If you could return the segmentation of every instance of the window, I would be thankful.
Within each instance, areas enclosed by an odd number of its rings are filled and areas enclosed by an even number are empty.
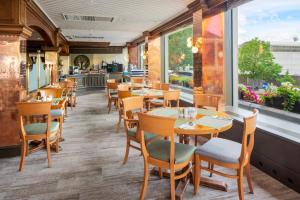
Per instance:
[[[166,35],[165,40],[165,54],[166,64],[168,79],[169,83],[175,86],[183,88],[193,88],[193,56],[191,48],[187,47],[187,40],[193,36],[193,30],[191,26],[189,26]]]
[[[238,7],[238,62],[239,84],[239,94],[240,104],[254,103],[268,107],[274,107],[276,112],[281,112],[286,111],[300,114],[300,41],[300,1],[279,1],[267,0],[263,1],[255,0]]]
[[[147,63],[147,55],[146,55],[147,53],[145,47],[145,43],[143,43],[139,45],[138,50],[139,48],[138,53],[138,59],[139,57],[138,61],[139,61],[138,65],[140,69],[145,69],[147,64],[146,61]]]

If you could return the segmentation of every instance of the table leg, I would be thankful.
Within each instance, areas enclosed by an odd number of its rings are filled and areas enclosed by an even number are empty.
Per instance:
[[[218,190],[225,191],[226,193],[228,188],[226,183],[222,181],[216,180],[211,179],[213,178],[201,177],[200,180],[200,185],[203,186]],[[192,178],[191,174],[189,178],[185,178],[182,180],[178,180],[175,193],[176,193],[176,199],[182,199],[188,184],[191,183],[193,184]],[[151,171],[151,174],[157,176],[159,176],[159,172],[158,168],[154,167]],[[162,175],[163,178],[170,178],[170,174],[167,171],[163,170]]]

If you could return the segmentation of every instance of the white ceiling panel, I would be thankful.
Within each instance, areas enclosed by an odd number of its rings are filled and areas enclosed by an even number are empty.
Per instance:
[[[61,28],[62,32],[65,36],[77,36],[67,40],[74,41],[93,41],[97,42],[101,41],[110,42],[111,46],[118,45],[122,45],[142,35],[143,31],[149,30],[187,10],[186,6],[194,0],[50,0],[34,0],[37,4],[54,23],[57,27]],[[112,22],[102,21],[66,21],[62,14],[84,16],[83,19],[93,19],[85,16],[106,17],[111,17],[113,18]],[[104,39],[96,39],[102,37]]]

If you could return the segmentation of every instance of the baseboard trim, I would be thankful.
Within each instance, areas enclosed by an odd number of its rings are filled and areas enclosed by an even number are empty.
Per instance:
[[[1,147],[0,148],[0,158],[4,158],[13,157],[20,156],[20,153],[21,145],[13,145],[15,146]]]

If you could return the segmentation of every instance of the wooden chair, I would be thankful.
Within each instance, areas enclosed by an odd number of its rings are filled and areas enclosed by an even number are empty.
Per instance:
[[[217,95],[207,94],[194,94],[194,103],[195,107],[200,108],[198,107],[207,108],[213,108],[217,111],[219,111],[220,107],[221,96]]]
[[[134,83],[138,83],[142,84],[144,82],[144,78],[140,77],[131,77],[131,82]]]
[[[195,153],[196,155],[195,167],[194,190],[195,194],[197,193],[199,186],[200,181],[201,169],[226,177],[231,178],[237,179],[239,198],[240,200],[244,200],[243,178],[244,168],[246,168],[246,173],[248,185],[251,193],[253,193],[253,188],[250,175],[250,159],[254,144],[254,136],[256,128],[256,121],[258,113],[258,110],[254,109],[252,115],[244,118],[244,128],[243,135],[242,144],[232,141],[220,138],[214,138],[210,140],[206,143],[197,149]],[[215,165],[231,169],[236,170],[236,175],[228,174],[222,173],[224,172],[217,171],[212,168],[206,168],[201,166],[201,161],[206,161]]]
[[[161,88],[161,83],[156,81],[157,82],[153,82],[152,85],[152,89],[155,89],[160,90]]]
[[[46,96],[52,96],[54,98],[62,98],[63,93],[65,89],[63,88],[41,88],[43,89],[39,89],[39,91],[42,95],[43,92]]]
[[[67,80],[65,81],[59,82],[60,87],[65,89],[65,93],[64,97],[67,98],[67,106],[68,104],[71,108],[71,109],[76,106],[77,100],[76,95],[74,82],[73,81],[69,81]]]
[[[67,99],[64,98],[58,102],[57,105],[53,105],[52,104],[50,113],[51,115],[51,119],[53,120],[57,120],[59,123],[60,137],[60,141],[62,141],[64,140],[62,136],[62,127],[64,120],[65,113],[66,107],[65,109]]]
[[[51,163],[50,146],[55,143],[55,149],[57,153],[59,149],[59,123],[51,121],[51,116],[50,111],[52,102],[34,102],[34,103],[23,102],[21,103],[17,103],[18,115],[19,120],[21,129],[21,133],[20,136],[22,141],[21,158],[19,167],[19,171],[23,170],[25,155],[34,152],[46,146],[47,151],[48,163],[48,167],[51,167]],[[28,140],[42,140],[42,144],[37,147],[33,149],[28,149]],[[41,116],[46,117],[46,122],[40,123],[32,122],[32,119],[29,121],[30,118],[36,118]]]
[[[129,97],[122,100],[123,104],[124,128],[125,127],[127,141],[126,144],[125,158],[124,156],[123,164],[127,164],[126,163],[128,159],[129,151],[130,147],[131,147],[140,151],[142,151],[140,147],[136,145],[133,145],[132,142],[138,143],[140,146],[141,139],[140,135],[138,132],[138,128],[139,122],[137,114],[140,112],[144,112],[144,98],[141,96],[136,96],[132,97]],[[145,133],[145,135],[146,141],[150,141],[150,140],[155,138],[155,135],[149,133]]]
[[[180,143],[175,143],[174,138],[174,127],[176,118],[162,117],[149,115],[144,113],[138,113],[139,121],[139,129],[141,136],[142,151],[144,159],[144,181],[141,192],[140,197],[141,200],[145,198],[148,183],[149,171],[149,164],[154,165],[160,168],[165,169],[169,169],[170,173],[171,197],[172,200],[175,200],[175,180],[183,178],[192,171],[192,165],[194,154],[195,147],[193,146]],[[157,136],[162,138],[166,137],[170,139],[168,140],[161,139],[146,143],[145,142],[145,132],[149,132]],[[176,174],[180,171],[180,174]]]
[[[153,107],[160,107],[164,106],[164,100],[159,98],[155,98],[153,99],[149,99],[147,102],[148,106],[148,110],[150,110],[152,106]],[[159,83],[159,88],[159,90],[168,91],[169,91],[169,84],[165,83]],[[158,85],[155,85],[156,88],[152,88],[155,89],[158,87]]]
[[[116,83],[117,82],[116,79],[107,79],[107,83]]]
[[[169,84],[167,83],[161,83],[161,87],[160,85],[161,90],[168,91],[169,91]]]
[[[107,108],[108,106],[108,113],[110,113],[112,104],[113,102],[115,106],[116,104],[117,106],[117,101],[118,97],[116,93],[116,92],[118,88],[118,83],[114,82],[107,82],[107,91],[108,103]]]
[[[119,84],[118,86],[118,90],[123,91],[129,91],[129,89],[130,89],[128,85],[124,84]]]
[[[127,90],[118,90],[118,98],[117,102],[118,100],[117,104],[119,112],[119,120],[117,126],[117,131],[118,133],[120,128],[121,122],[124,116],[123,111],[123,104],[122,100],[124,99],[132,96],[131,92]]]
[[[221,96],[218,95],[208,94],[194,93],[194,104],[196,108],[214,109],[217,111],[219,111],[220,106]],[[198,136],[195,136],[195,146],[197,146]],[[210,138],[214,136],[214,135],[210,134],[210,135],[207,136]],[[217,134],[215,135],[215,136],[219,135]]]
[[[180,91],[181,90],[174,90],[172,91],[165,91],[164,94],[164,107],[172,107],[172,102],[176,102],[176,107],[179,107]]]

